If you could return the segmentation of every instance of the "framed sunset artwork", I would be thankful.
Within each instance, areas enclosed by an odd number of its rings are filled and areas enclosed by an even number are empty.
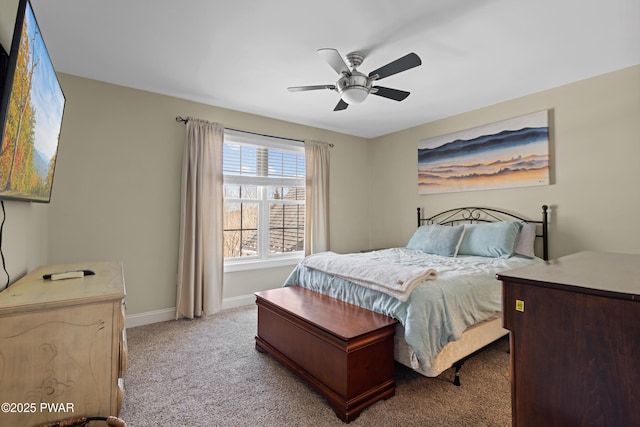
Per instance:
[[[532,186],[549,185],[549,139],[548,112],[546,110],[454,133],[422,140],[418,144],[418,194],[429,194]]]

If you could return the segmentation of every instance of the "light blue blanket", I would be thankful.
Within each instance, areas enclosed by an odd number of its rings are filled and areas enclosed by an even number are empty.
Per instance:
[[[301,286],[397,319],[405,328],[405,339],[422,368],[429,368],[439,351],[449,342],[457,340],[466,328],[489,317],[497,311],[501,311],[501,283],[494,277],[497,273],[541,261],[517,257],[505,258],[492,258],[472,256],[447,257],[426,254],[422,251],[403,248],[393,248],[356,255],[368,260],[377,259],[381,261],[436,269],[438,275],[437,279],[425,281],[414,289],[406,303],[376,290],[369,289],[346,280],[298,265],[282,286]]]

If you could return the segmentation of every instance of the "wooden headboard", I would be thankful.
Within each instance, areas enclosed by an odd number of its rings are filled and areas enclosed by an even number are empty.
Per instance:
[[[491,208],[477,207],[465,207],[450,209],[436,214],[427,218],[422,218],[421,208],[417,207],[417,224],[419,228],[422,225],[440,224],[441,225],[454,225],[466,223],[476,223],[506,221],[520,221],[539,225],[540,231],[535,236],[542,239],[543,255],[543,260],[548,260],[548,205],[542,205],[542,220],[536,220],[527,219],[508,212]]]

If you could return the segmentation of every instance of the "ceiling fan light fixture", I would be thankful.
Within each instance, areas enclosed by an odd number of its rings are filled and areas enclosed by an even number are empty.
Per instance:
[[[367,97],[371,90],[371,81],[363,74],[353,70],[351,76],[343,76],[336,84],[336,89],[340,94],[343,101],[350,105],[362,103]]]
[[[366,75],[356,70],[364,61],[364,54],[357,52],[350,53],[346,57],[349,67],[344,59],[336,49],[324,48],[317,51],[327,63],[341,76],[335,85],[323,85],[292,87],[287,88],[292,92],[325,89],[333,90],[340,94],[341,98],[334,111],[344,110],[351,104],[360,104],[371,94],[397,101],[403,101],[410,93],[405,91],[379,86],[373,87],[373,82],[413,68],[422,64],[421,59],[414,53],[408,54],[377,69]]]
[[[369,93],[369,88],[362,86],[351,86],[343,89],[341,93],[341,99],[350,105],[355,104],[359,104],[363,102],[367,97]]]

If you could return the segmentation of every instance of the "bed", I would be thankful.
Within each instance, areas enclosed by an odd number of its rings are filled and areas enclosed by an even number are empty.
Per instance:
[[[460,385],[459,372],[465,360],[508,333],[502,326],[501,309],[501,284],[494,276],[500,272],[548,260],[548,244],[547,205],[542,207],[541,219],[529,219],[501,210],[479,207],[465,207],[448,210],[426,218],[417,210],[417,229],[405,247],[391,248],[351,254],[338,254],[327,252],[308,256],[294,270],[282,286],[300,286],[394,318],[399,321],[394,339],[394,357],[396,361],[427,377],[435,377],[451,367],[455,367],[454,384]]]

